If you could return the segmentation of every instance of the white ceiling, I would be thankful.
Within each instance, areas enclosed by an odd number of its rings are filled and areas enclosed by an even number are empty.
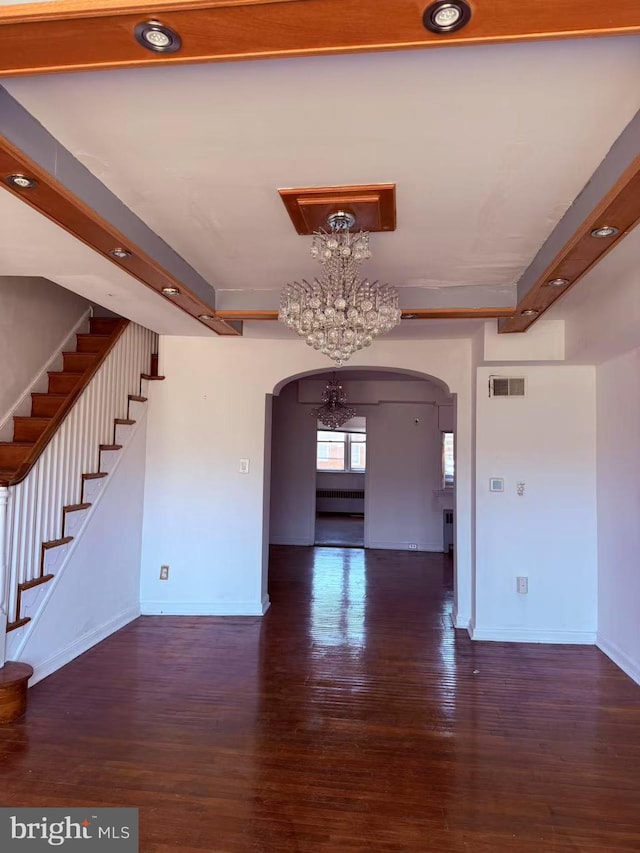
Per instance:
[[[45,76],[3,81],[5,87],[100,179],[218,289],[278,290],[285,281],[313,274],[313,263],[307,254],[309,239],[296,236],[275,190],[282,187],[380,182],[397,183],[398,231],[375,236],[368,275],[402,286],[437,288],[459,285],[513,285],[640,105],[640,39],[630,37],[389,53]],[[57,239],[49,229],[45,238],[52,267],[60,266],[53,250]],[[399,336],[412,335],[411,324],[405,322]],[[415,324],[421,336],[431,332],[425,323]],[[14,244],[3,235],[5,253]]]

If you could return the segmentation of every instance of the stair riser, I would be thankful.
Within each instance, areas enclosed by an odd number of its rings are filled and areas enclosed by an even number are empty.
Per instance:
[[[33,417],[31,418],[14,418],[14,441],[19,442],[36,442],[41,436],[49,425],[49,419],[42,419]]]
[[[99,353],[103,351],[111,340],[102,336],[97,336],[77,335],[77,342],[76,349],[78,353]]]
[[[68,371],[83,372],[93,366],[97,357],[97,353],[87,353],[69,352],[63,354],[63,370]]]
[[[81,377],[75,374],[69,373],[49,373],[49,393],[62,393],[66,394],[72,391],[78,383]]]
[[[20,466],[26,459],[31,451],[31,447],[9,446],[2,446],[0,449],[0,470],[14,470]]]
[[[120,320],[113,318],[107,318],[95,317],[90,319],[90,332],[93,334],[111,334],[119,324]]]
[[[32,416],[37,417],[51,417],[56,414],[65,401],[64,397],[59,397],[44,395],[34,395],[32,397]]]

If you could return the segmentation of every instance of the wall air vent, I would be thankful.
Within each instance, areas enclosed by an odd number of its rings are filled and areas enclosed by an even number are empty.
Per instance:
[[[498,397],[521,397],[525,396],[525,377],[507,377],[491,376],[489,380],[489,396]]]

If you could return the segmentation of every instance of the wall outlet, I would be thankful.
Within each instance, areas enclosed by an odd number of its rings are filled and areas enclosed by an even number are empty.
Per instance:
[[[528,594],[528,577],[517,577],[517,592],[520,594]]]
[[[409,543],[408,548],[412,550],[417,550],[418,547],[416,543]]]
[[[168,580],[169,578],[169,566],[167,565],[162,565],[160,568],[160,580]]]
[[[525,483],[523,482],[517,482],[516,487],[517,495],[522,497],[525,493]]]

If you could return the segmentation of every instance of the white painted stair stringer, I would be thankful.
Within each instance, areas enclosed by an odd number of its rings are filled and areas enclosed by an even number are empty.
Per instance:
[[[53,548],[50,559],[48,553],[45,563],[45,573],[50,573],[54,575],[51,581],[24,591],[22,595],[21,616],[30,618],[29,623],[7,634],[7,659],[20,660],[22,653],[64,574],[65,569],[82,540],[83,533],[89,522],[98,511],[102,497],[107,493],[118,468],[126,457],[128,448],[137,432],[146,425],[147,403],[136,401],[129,401],[129,418],[137,422],[131,425],[116,425],[116,443],[122,445],[122,450],[101,451],[101,469],[110,475],[104,478],[87,481],[90,490],[85,490],[85,500],[91,503],[91,507],[72,514],[82,517],[74,522],[74,530],[67,533],[74,537],[70,543]],[[142,380],[142,394],[146,396],[147,380]]]

